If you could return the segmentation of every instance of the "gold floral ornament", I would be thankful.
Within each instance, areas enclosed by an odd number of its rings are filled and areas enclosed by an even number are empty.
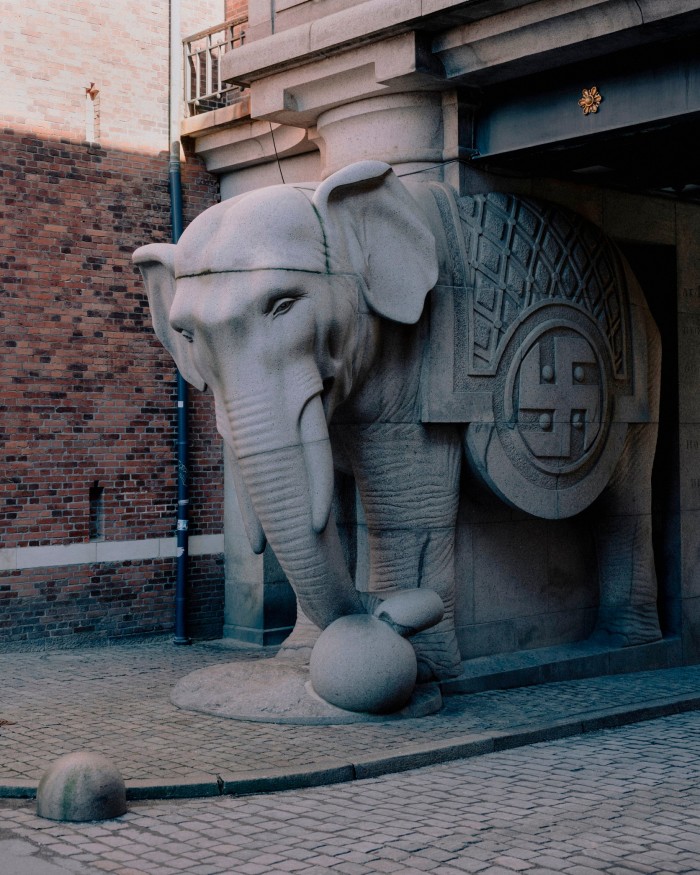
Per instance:
[[[592,86],[590,89],[584,88],[582,91],[582,98],[577,102],[583,109],[584,115],[597,112],[600,104],[603,99],[596,86]]]

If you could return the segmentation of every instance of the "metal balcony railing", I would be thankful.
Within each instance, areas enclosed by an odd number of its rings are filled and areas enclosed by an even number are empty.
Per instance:
[[[238,17],[183,39],[184,59],[184,95],[187,115],[191,116],[223,107],[235,102],[241,96],[242,90],[239,86],[221,83],[221,59],[225,53],[244,43],[247,17]]]

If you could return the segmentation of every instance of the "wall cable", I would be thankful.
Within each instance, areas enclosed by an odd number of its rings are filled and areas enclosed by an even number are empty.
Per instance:
[[[273,122],[269,121],[271,137],[277,163],[280,174],[281,179],[283,184],[286,184],[283,173],[279,156],[276,145],[272,123]]]

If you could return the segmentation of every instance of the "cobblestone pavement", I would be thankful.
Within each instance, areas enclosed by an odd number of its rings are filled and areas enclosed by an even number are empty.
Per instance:
[[[312,765],[322,758],[336,757],[344,761],[372,754],[392,754],[407,744],[428,744],[495,730],[506,730],[589,713],[601,709],[640,705],[665,697],[699,695],[700,666],[574,681],[513,690],[449,697],[440,715],[391,723],[337,726],[293,726],[241,722],[178,710],[168,701],[171,684],[190,671],[233,659],[259,659],[259,651],[214,649],[203,645],[176,648],[166,640],[144,645],[120,645],[79,651],[0,654],[2,681],[0,688],[0,783],[20,779],[36,781],[58,755],[81,749],[97,750],[113,760],[127,780],[174,780],[201,773],[212,775],[241,771]]]
[[[9,875],[60,875],[64,873],[131,875],[138,873],[208,875],[267,875],[333,873],[340,875],[375,875],[379,873],[457,875],[480,872],[484,875],[572,875],[700,872],[700,713],[694,712],[635,725],[348,784],[265,795],[175,802],[133,803],[124,818],[99,824],[58,824],[35,817],[31,802],[0,801],[0,871]]]

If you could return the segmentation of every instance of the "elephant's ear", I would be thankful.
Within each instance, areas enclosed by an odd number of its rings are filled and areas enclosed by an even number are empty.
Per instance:
[[[387,163],[376,161],[363,161],[348,166],[333,174],[319,185],[312,200],[322,221],[331,259],[342,269],[342,260],[346,260],[354,271],[364,276],[367,284],[367,300],[372,310],[389,319],[408,324],[416,323],[422,313],[426,295],[437,283],[438,265],[435,239],[417,204]],[[337,258],[343,251],[346,259]]]
[[[206,387],[194,364],[192,354],[192,345],[180,334],[171,327],[169,316],[175,293],[174,260],[175,244],[149,244],[136,250],[132,257],[133,263],[137,265],[143,277],[146,287],[154,330],[158,338],[171,355],[184,379],[202,392]]]

